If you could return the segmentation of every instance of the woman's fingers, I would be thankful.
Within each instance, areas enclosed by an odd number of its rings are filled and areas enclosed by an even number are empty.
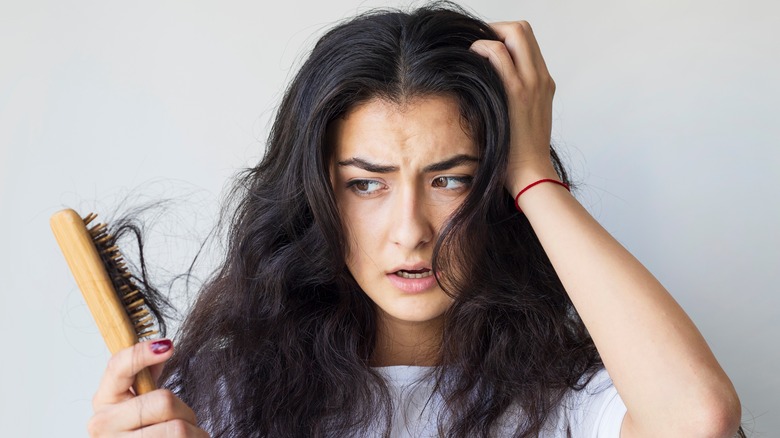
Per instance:
[[[100,385],[93,399],[94,414],[87,425],[90,437],[159,437],[208,437],[206,433],[197,427],[196,417],[192,409],[170,391],[165,389],[159,389],[137,396],[132,392],[131,387],[138,371],[150,366],[154,378],[159,377],[162,365],[173,353],[171,340],[165,339],[143,342],[122,350],[113,355],[110,360]]]
[[[521,71],[525,75],[549,75],[541,50],[530,25],[527,21],[517,21],[515,22],[504,22],[492,23],[491,26],[505,45]]]
[[[170,340],[164,339],[160,340],[142,342],[135,345],[119,351],[111,357],[98,389],[93,398],[93,410],[96,412],[106,405],[120,403],[135,396],[130,389],[134,381],[135,375],[141,370],[151,365],[161,363],[170,358],[173,348]]]
[[[500,40],[479,40],[474,42],[471,47],[473,51],[487,58],[497,71],[503,82],[507,92],[510,122],[511,144],[507,167],[506,187],[515,194],[515,186],[533,175],[555,175],[549,153],[552,121],[552,103],[556,85],[550,76],[533,32],[527,21],[495,23],[491,25]]]
[[[182,420],[172,420],[135,430],[132,433],[125,435],[129,438],[167,438],[171,437],[178,438],[208,438],[209,436],[206,432],[194,425]]]
[[[193,425],[197,424],[196,416],[192,410],[169,390],[160,389],[132,398],[117,404],[105,406],[94,414],[90,421],[89,430],[94,431],[113,431],[117,432],[133,430],[160,423],[164,423],[174,420],[180,420]]]
[[[504,22],[491,24],[501,41],[479,40],[473,43],[471,47],[477,53],[489,59],[491,63],[498,71],[506,85],[512,90],[516,90],[518,86],[526,89],[538,87],[554,90],[554,83],[549,73],[537,41],[529,24],[524,21],[517,22]]]
[[[504,43],[500,41],[488,40],[477,40],[472,44],[471,49],[480,55],[488,59],[497,71],[503,82],[509,87],[519,80],[516,67],[513,59]]]

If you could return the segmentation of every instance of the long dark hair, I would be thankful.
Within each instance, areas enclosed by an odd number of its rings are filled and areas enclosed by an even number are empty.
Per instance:
[[[273,124],[264,159],[240,177],[235,189],[236,207],[229,220],[229,243],[224,261],[204,288],[180,331],[176,352],[166,367],[163,379],[197,413],[200,423],[215,436],[344,436],[389,429],[393,405],[383,378],[370,365],[377,323],[374,305],[361,290],[344,265],[346,241],[329,176],[330,149],[327,140],[329,123],[360,103],[376,98],[397,101],[434,95],[452,95],[459,104],[464,126],[479,146],[480,163],[469,194],[441,231],[434,250],[434,269],[461,273],[441,285],[455,300],[447,312],[438,364],[433,375],[445,406],[440,415],[440,434],[459,437],[488,436],[510,406],[518,406],[525,415],[517,421],[515,436],[535,436],[568,390],[575,389],[602,365],[596,349],[524,215],[518,213],[503,186],[509,138],[507,99],[501,80],[488,61],[468,49],[476,39],[499,39],[489,26],[449,3],[436,3],[408,13],[392,10],[367,13],[336,26],[321,38],[287,90]],[[568,179],[553,149],[550,153],[563,181]]]

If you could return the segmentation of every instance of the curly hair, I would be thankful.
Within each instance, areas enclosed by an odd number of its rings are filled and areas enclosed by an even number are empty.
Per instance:
[[[393,407],[386,382],[370,365],[377,325],[376,307],[357,285],[345,265],[346,240],[329,175],[331,155],[327,133],[330,123],[355,106],[376,98],[397,102],[416,97],[447,95],[456,98],[464,125],[478,146],[480,162],[468,195],[440,232],[434,250],[434,269],[461,274],[448,277],[441,287],[455,300],[446,313],[434,385],[444,402],[438,432],[455,437],[489,436],[510,407],[517,406],[525,413],[513,433],[519,437],[536,436],[567,391],[580,388],[604,364],[529,224],[503,187],[509,139],[507,100],[502,81],[489,62],[469,49],[478,39],[499,39],[490,26],[446,1],[407,12],[395,10],[373,11],[339,24],[320,39],[286,91],[275,118],[262,162],[242,174],[235,187],[236,209],[229,213],[229,243],[224,260],[204,287],[180,331],[176,352],[165,368],[163,380],[194,412],[214,437],[327,436],[361,435],[383,428],[388,436]],[[550,155],[563,182],[569,180],[553,148]]]

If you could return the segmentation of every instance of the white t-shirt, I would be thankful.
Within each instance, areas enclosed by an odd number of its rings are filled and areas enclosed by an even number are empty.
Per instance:
[[[539,438],[552,438],[565,437],[567,424],[571,431],[571,436],[575,438],[619,438],[621,425],[627,409],[618,394],[606,370],[601,370],[595,374],[588,384],[580,391],[570,391],[546,424]],[[438,432],[436,422],[440,400],[436,397],[430,398],[433,388],[431,379],[427,378],[430,368],[415,366],[391,366],[375,368],[387,381],[395,407],[391,437],[436,437]],[[498,436],[507,436],[515,429],[509,426],[521,411],[509,409],[499,422],[509,429],[506,434],[501,433],[502,427],[497,428]]]

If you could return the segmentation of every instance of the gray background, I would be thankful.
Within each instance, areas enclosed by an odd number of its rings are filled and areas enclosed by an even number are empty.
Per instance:
[[[0,436],[84,436],[92,397],[108,355],[48,229],[48,216],[68,205],[83,210],[114,211],[128,194],[132,203],[169,196],[184,200],[170,206],[159,237],[151,248],[173,272],[191,255],[192,244],[213,219],[224,186],[237,169],[255,162],[261,154],[270,118],[287,81],[314,40],[330,23],[380,3],[350,0],[274,2],[270,9],[257,1],[201,2],[1,1],[0,10],[0,263],[4,343],[0,365]],[[744,419],[755,436],[780,436],[779,315],[778,281],[780,204],[777,200],[780,128],[777,119],[780,37],[777,27],[780,8],[776,2],[666,1],[641,2],[472,0],[463,3],[489,20],[529,19],[557,84],[553,140],[563,148],[580,186],[578,197],[608,229],[657,275],[691,316],[736,385],[744,406]]]

